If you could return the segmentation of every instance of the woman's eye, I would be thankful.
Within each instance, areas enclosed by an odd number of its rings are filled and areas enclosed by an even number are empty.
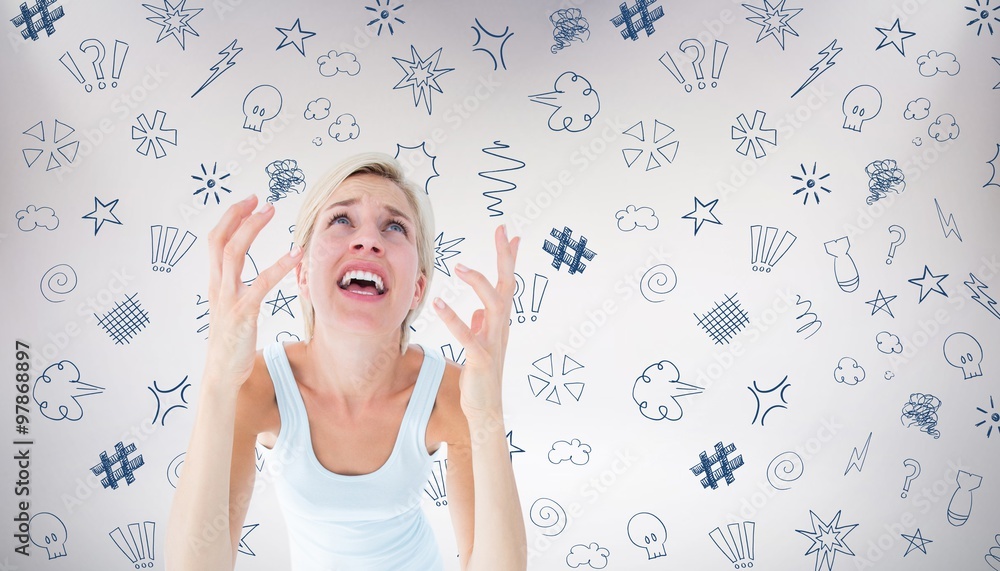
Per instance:
[[[349,222],[348,218],[344,215],[338,215],[331,219],[330,223],[331,225],[335,224],[340,220],[345,220]]]
[[[401,232],[405,234],[405,229],[401,224],[397,223],[390,223],[389,228],[394,228]]]

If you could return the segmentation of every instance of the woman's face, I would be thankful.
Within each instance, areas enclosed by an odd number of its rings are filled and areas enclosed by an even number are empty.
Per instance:
[[[334,323],[338,328],[375,333],[390,333],[398,330],[410,309],[417,307],[427,280],[418,270],[418,253],[416,243],[416,215],[401,189],[390,180],[370,173],[350,176],[334,191],[321,209],[315,222],[306,256],[296,269],[300,295],[305,295],[314,307],[316,330]]]

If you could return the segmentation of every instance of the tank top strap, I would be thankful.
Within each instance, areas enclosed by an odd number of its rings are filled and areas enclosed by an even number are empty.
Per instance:
[[[287,433],[297,430],[301,422],[301,415],[305,414],[304,407],[282,342],[278,341],[264,347],[263,354],[267,368],[273,382],[282,425],[282,432]]]
[[[443,376],[446,364],[443,356],[423,345],[419,344],[424,353],[423,362],[411,396],[413,415],[406,419],[407,425],[402,428],[409,431],[416,437],[421,450],[425,450],[424,444],[427,427]]]

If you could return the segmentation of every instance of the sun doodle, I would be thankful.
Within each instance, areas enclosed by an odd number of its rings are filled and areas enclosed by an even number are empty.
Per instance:
[[[803,205],[807,205],[810,194],[813,196],[816,204],[820,204],[820,198],[819,191],[823,191],[828,194],[832,191],[823,185],[822,181],[829,177],[831,173],[828,173],[817,176],[817,163],[814,162],[811,171],[807,171],[806,164],[800,164],[801,176],[794,174],[790,177],[804,185],[793,192],[793,196],[803,195]]]

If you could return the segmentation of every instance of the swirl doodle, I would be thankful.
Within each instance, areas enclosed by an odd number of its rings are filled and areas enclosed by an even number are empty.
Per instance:
[[[769,464],[767,470],[767,478],[769,483],[775,488],[779,490],[787,490],[791,487],[790,483],[802,476],[804,469],[804,465],[801,457],[795,451],[787,451],[776,456]]]
[[[567,521],[566,513],[562,506],[553,500],[548,498],[540,498],[532,504],[530,511],[530,519],[533,524],[543,529],[542,533],[550,537],[558,535],[565,529]]]
[[[54,303],[60,303],[66,301],[62,299],[54,299],[49,295],[58,296],[66,295],[74,290],[77,285],[77,275],[74,269],[67,264],[59,264],[49,269],[42,277],[40,283],[40,291],[47,301]]]
[[[673,291],[677,284],[677,276],[672,267],[666,264],[659,264],[650,268],[643,276],[640,282],[640,291],[646,300],[655,303],[663,302],[663,296]]]

